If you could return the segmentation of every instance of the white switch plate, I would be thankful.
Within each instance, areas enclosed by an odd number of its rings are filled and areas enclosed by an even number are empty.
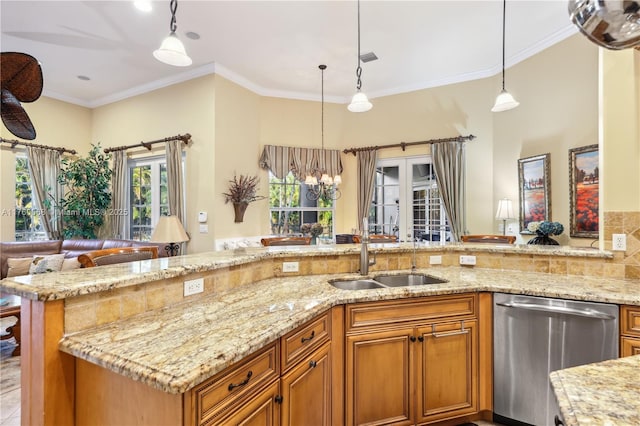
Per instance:
[[[283,272],[298,272],[299,270],[299,262],[283,262],[283,266],[282,268]]]
[[[184,297],[189,296],[195,294],[202,293],[204,290],[204,282],[203,278],[196,278],[198,279],[188,280],[184,282]]]
[[[465,255],[461,255],[459,258],[459,261],[460,265],[476,265],[476,256]]]
[[[206,224],[200,224],[199,227],[199,232],[204,234],[208,233],[208,225]]]
[[[626,234],[612,234],[612,250],[617,251],[626,251]]]
[[[430,256],[429,261],[430,265],[438,265],[442,264],[442,256],[438,255],[432,255],[434,256]]]

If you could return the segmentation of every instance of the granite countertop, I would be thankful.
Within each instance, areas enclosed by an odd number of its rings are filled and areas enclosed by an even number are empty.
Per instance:
[[[328,284],[329,279],[359,277],[352,274],[300,276],[268,279],[225,292],[203,297],[195,297],[182,303],[74,334],[67,335],[60,341],[60,350],[164,391],[177,394],[187,391],[227,367],[268,344],[333,306],[347,303],[396,299],[411,297],[484,291],[522,294],[636,305],[640,305],[640,282],[636,280],[612,280],[538,273],[457,267],[440,267],[416,271],[447,279],[447,283],[420,286],[351,291],[337,289]]]
[[[640,379],[640,355],[580,366],[553,372],[549,376],[566,426],[592,425],[615,426],[634,426],[640,424]]]
[[[333,256],[360,253],[360,245],[346,244],[347,245],[305,246],[250,248],[202,253],[106,266],[53,273],[23,276],[6,278],[0,281],[0,290],[9,294],[17,295],[27,299],[43,301],[62,299],[75,296],[96,293],[143,283],[250,263],[258,260],[272,258],[318,256]],[[609,259],[614,256],[611,252],[564,246],[547,246],[451,243],[418,243],[417,251],[498,253],[527,254],[538,256],[569,256],[579,258],[592,258]],[[412,243],[397,243],[395,244],[370,244],[370,250],[375,252],[396,253],[413,251]]]

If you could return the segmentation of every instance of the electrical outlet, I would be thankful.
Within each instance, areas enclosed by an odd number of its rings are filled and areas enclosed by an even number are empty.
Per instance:
[[[202,277],[197,279],[189,280],[184,282],[184,297],[189,296],[195,294],[202,293],[204,290],[204,281]]]
[[[442,264],[442,256],[438,255],[432,255],[431,257],[430,255],[429,261],[430,265],[438,265]]]
[[[476,265],[476,256],[465,255],[461,255],[459,258],[459,261],[460,265]]]
[[[283,272],[298,272],[299,270],[299,262],[283,262],[283,264],[282,268]]]
[[[626,234],[613,234],[612,237],[612,250],[617,251],[626,251]]]

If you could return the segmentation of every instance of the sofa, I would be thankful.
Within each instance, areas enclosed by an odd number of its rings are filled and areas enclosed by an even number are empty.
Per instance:
[[[123,247],[158,246],[158,257],[167,257],[164,243],[156,243],[141,241],[113,239],[97,240],[99,239],[72,239],[70,240],[21,241],[15,242],[0,242],[0,279],[6,278],[9,270],[8,258],[33,258],[34,255],[43,255],[64,254],[64,259],[76,259],[81,254],[96,250]],[[64,269],[72,269],[80,266],[78,262],[73,262],[73,266]]]

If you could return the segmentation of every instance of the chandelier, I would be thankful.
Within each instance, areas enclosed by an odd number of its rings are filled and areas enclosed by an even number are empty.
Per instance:
[[[329,176],[325,168],[313,170],[305,179],[305,184],[307,185],[306,198],[312,202],[319,199],[332,200],[340,199],[341,193],[337,186],[342,183],[341,176],[338,174],[333,177]],[[322,166],[324,166],[324,162],[326,158],[324,146],[324,70],[328,67],[325,65],[319,65],[318,67],[321,71],[321,141],[322,147],[321,152]],[[321,175],[320,180],[318,180],[317,175]]]

